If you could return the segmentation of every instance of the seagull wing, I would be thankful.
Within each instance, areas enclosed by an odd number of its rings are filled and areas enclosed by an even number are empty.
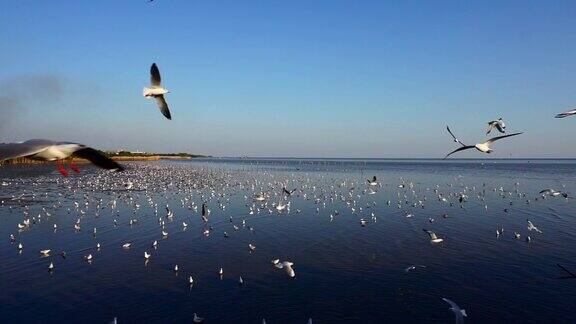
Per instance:
[[[454,302],[446,298],[442,298],[445,302],[449,304],[451,307],[450,309],[454,311],[456,311],[460,309],[460,307]]]
[[[444,158],[445,159],[451,155],[457,152],[473,148],[475,148],[475,146],[463,146],[459,148],[458,148],[451,152],[447,154]]]
[[[494,137],[485,142],[485,144],[491,144],[496,141],[504,138],[519,135],[524,133],[512,133],[514,134],[510,134],[501,136]]]
[[[168,105],[163,95],[160,95],[155,97],[157,104],[161,112],[167,119],[171,120],[171,114],[169,110]]]
[[[450,310],[454,312],[455,316],[455,323],[457,324],[464,323],[464,317],[467,317],[465,310],[461,309],[457,304],[450,300],[446,298],[441,298],[452,307],[450,307]]]
[[[153,63],[150,69],[151,79],[151,84],[154,86],[160,86],[161,82],[161,79],[160,72],[156,64],[154,63]]]
[[[465,146],[465,144],[463,144],[460,140],[455,137],[455,136],[451,131],[449,127],[450,126],[445,127],[447,128],[447,130],[453,138],[455,142],[457,142],[463,146]]]
[[[14,143],[0,144],[0,161],[18,158],[33,155],[38,153],[44,150],[48,147],[57,143],[48,140],[34,139],[25,142],[19,143]]]
[[[73,154],[76,156],[88,160],[95,165],[108,170],[112,170],[121,171],[125,169],[121,165],[94,149],[89,147],[82,147]]]
[[[556,115],[555,118],[564,118],[569,116],[576,115],[576,109],[572,109],[574,110],[567,111]]]
[[[430,239],[437,239],[437,237],[435,233],[429,230],[425,229],[422,230],[427,233],[430,237]]]
[[[491,131],[494,126],[493,125],[494,122],[488,122],[488,127],[486,133],[487,136]]]

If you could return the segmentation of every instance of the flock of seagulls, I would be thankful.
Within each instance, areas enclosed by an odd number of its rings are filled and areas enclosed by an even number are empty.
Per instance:
[[[487,196],[491,194],[514,203],[518,201],[529,204],[548,199],[572,199],[564,190],[548,188],[533,194],[521,191],[519,187],[505,189],[501,187],[472,187],[453,184],[425,188],[404,178],[383,181],[374,176],[366,180],[346,179],[331,183],[304,174],[280,177],[264,172],[257,177],[220,170],[198,170],[172,165],[135,165],[121,174],[109,173],[89,173],[79,176],[75,185],[67,180],[67,191],[59,193],[56,201],[41,208],[28,206],[25,199],[17,196],[11,198],[20,203],[16,206],[0,200],[0,208],[9,208],[10,212],[20,212],[22,217],[10,238],[19,254],[26,253],[26,233],[35,229],[37,224],[48,221],[55,234],[67,231],[66,219],[71,219],[71,233],[80,233],[86,230],[86,218],[93,214],[95,221],[113,224],[114,228],[138,226],[143,222],[152,227],[157,227],[157,237],[145,244],[128,239],[116,247],[141,256],[145,266],[154,261],[156,249],[162,242],[196,227],[197,222],[204,226],[197,229],[199,238],[207,239],[220,232],[227,240],[235,240],[232,234],[242,230],[253,234],[256,226],[251,217],[271,215],[296,217],[301,211],[293,206],[297,201],[300,207],[307,203],[316,211],[316,216],[325,219],[327,223],[336,222],[343,217],[353,217],[364,227],[375,226],[380,218],[377,207],[382,202],[372,192],[387,191],[398,199],[385,201],[382,205],[389,210],[398,210],[408,220],[418,218],[418,210],[426,208],[433,200],[448,210],[438,219],[428,218],[429,228],[422,228],[432,246],[440,247],[451,242],[442,233],[440,222],[450,220],[449,208],[472,208],[469,202],[480,203],[488,213]],[[40,258],[48,258],[45,270],[54,275],[59,267],[66,266],[66,261],[81,252],[69,251],[55,252],[51,246],[39,251]],[[515,240],[525,236],[528,243],[546,231],[533,220],[529,219],[510,230]],[[85,250],[78,256],[90,265],[110,244],[99,240],[99,226],[87,227],[94,239],[93,248]],[[296,264],[291,257],[281,259],[269,254],[269,271],[282,270],[288,279],[296,279]],[[226,211],[233,197],[244,202],[244,215],[237,219]],[[461,322],[468,314],[455,303],[444,297],[456,317],[456,323]],[[254,241],[238,247],[239,253],[264,253]],[[415,264],[400,270],[406,273],[431,271],[425,264]],[[250,282],[248,274],[236,273],[237,283],[242,287]],[[183,274],[191,270],[174,262],[170,271]],[[190,288],[199,282],[193,272],[184,276]],[[35,192],[35,199],[48,199],[48,193]],[[496,230],[497,238],[509,233],[499,226]],[[177,201],[180,205],[178,211],[168,205],[168,201]],[[214,271],[220,277],[224,276],[224,266]],[[70,218],[54,218],[58,214],[68,214]],[[111,216],[101,218],[100,214]],[[183,216],[181,210],[188,211]],[[13,184],[6,182],[8,188]],[[203,320],[198,316],[196,322]],[[120,213],[121,208],[128,210]]]

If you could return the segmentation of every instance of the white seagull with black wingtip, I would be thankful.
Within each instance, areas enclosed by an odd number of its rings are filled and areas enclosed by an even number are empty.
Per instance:
[[[171,120],[171,114],[169,110],[168,105],[163,95],[171,92],[161,86],[161,78],[159,70],[156,64],[154,62],[150,68],[151,80],[151,87],[143,89],[143,96],[147,98],[155,98],[158,106],[161,112],[167,119]]]
[[[489,146],[496,141],[508,137],[510,137],[522,134],[523,133],[516,133],[500,136],[494,137],[482,143],[478,143],[474,145],[465,145],[453,135],[449,128],[447,127],[448,131],[453,137],[455,142],[459,142],[462,146],[447,154],[444,158],[446,158],[451,155],[457,152],[469,149],[476,149],[481,152],[486,153],[490,153],[494,150]]]
[[[74,156],[87,160],[99,167],[110,170],[122,171],[123,167],[119,164],[96,150],[87,146],[81,144],[69,142],[59,142],[42,139],[34,139],[23,142],[0,144],[0,162],[7,160],[18,158],[25,157],[35,160],[46,161],[56,161],[59,172],[64,176],[68,176],[68,172],[64,167],[64,160]],[[69,164],[70,168],[76,172],[80,172],[78,168],[72,161]]]
[[[490,134],[491,130],[494,128],[496,128],[500,133],[504,133],[506,132],[505,130],[506,126],[502,118],[497,119],[499,120],[495,120],[488,122],[488,126],[487,130],[486,135]]]

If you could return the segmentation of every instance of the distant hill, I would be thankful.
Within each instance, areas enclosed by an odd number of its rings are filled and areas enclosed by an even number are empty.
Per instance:
[[[164,157],[187,158],[192,158],[207,157],[207,156],[195,154],[186,153],[182,152],[178,153],[158,153],[142,152],[138,152],[121,151],[117,152],[101,152],[110,157],[148,157],[159,156]]]

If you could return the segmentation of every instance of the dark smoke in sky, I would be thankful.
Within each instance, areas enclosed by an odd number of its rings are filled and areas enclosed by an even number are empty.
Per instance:
[[[5,128],[5,126],[14,121],[19,113],[25,112],[27,104],[42,103],[50,103],[55,101],[63,94],[63,88],[61,82],[57,77],[50,75],[22,75],[6,78],[0,81],[0,135]]]

